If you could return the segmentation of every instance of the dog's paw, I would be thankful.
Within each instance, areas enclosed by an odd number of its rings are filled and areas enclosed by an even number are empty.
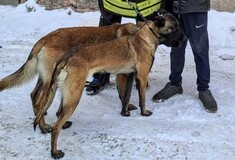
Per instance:
[[[55,152],[51,152],[51,156],[55,159],[59,159],[63,157],[64,157],[64,152],[60,151],[62,150],[58,150],[54,153]]]
[[[152,112],[150,110],[146,110],[140,114],[143,116],[148,116],[152,115]]]
[[[52,129],[52,126],[48,124],[46,124],[42,127],[40,127],[41,132],[44,134],[51,133]]]
[[[66,129],[70,127],[71,127],[72,123],[71,121],[66,121],[62,128],[62,129]]]
[[[122,116],[129,117],[130,115],[130,111],[122,111],[121,114]]]

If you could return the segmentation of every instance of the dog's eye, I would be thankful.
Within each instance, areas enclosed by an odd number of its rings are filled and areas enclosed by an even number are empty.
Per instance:
[[[172,32],[174,32],[178,30],[178,28],[176,27],[169,27]]]

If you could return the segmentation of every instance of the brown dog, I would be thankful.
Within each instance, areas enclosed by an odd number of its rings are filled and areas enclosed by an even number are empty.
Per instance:
[[[59,58],[60,58],[72,48],[87,45],[99,43],[107,41],[114,39],[123,35],[128,35],[132,34],[138,30],[138,26],[137,28],[136,25],[130,23],[121,25],[119,24],[103,27],[81,27],[65,28],[59,29],[50,33],[44,37],[39,40],[34,46],[27,60],[23,66],[14,73],[4,78],[0,82],[0,92],[7,89],[26,83],[35,76],[39,74],[38,81],[34,89],[31,94],[32,103],[35,115],[40,111],[40,104],[38,103],[42,101],[42,96],[49,85],[54,68],[55,65]],[[162,37],[160,42],[168,46],[178,45],[180,35],[182,35],[182,31],[178,30],[171,33],[170,36]],[[51,131],[51,126],[45,123],[44,117],[40,121],[39,126],[42,132],[46,133]],[[154,19],[157,14],[150,18]]]
[[[150,21],[135,33],[133,35],[123,36],[117,39],[102,43],[92,45],[80,48],[73,49],[69,54],[65,54],[58,62],[54,71],[49,89],[44,96],[41,103],[43,107],[37,116],[34,123],[34,129],[47,110],[48,105],[45,105],[52,96],[49,95],[55,92],[57,86],[61,89],[61,102],[62,106],[58,114],[58,118],[52,129],[51,148],[51,155],[56,159],[64,156],[63,152],[57,149],[57,139],[61,129],[65,123],[75,110],[81,97],[88,75],[98,72],[105,72],[117,74],[123,74],[136,73],[136,77],[138,81],[139,98],[141,111],[141,116],[149,116],[153,113],[145,108],[145,95],[148,75],[153,63],[156,50],[162,37],[170,34],[180,29],[177,21],[171,14],[167,13],[162,16],[157,17],[155,22]],[[127,108],[123,108],[122,111],[128,110]],[[128,104],[124,106],[122,107],[128,107]]]
[[[11,75],[8,76],[0,81],[0,92],[7,89],[17,86],[27,82],[34,77],[38,72],[39,76],[38,81],[36,86],[31,94],[32,103],[34,111],[36,115],[40,110],[38,102],[41,101],[42,96],[43,92],[47,88],[50,83],[51,79],[51,75],[53,74],[54,67],[59,58],[66,53],[70,49],[74,47],[78,47],[83,45],[87,45],[95,43],[99,43],[111,40],[123,35],[128,35],[136,32],[138,28],[133,24],[129,23],[124,25],[116,24],[111,26],[99,27],[83,27],[65,28],[59,29],[47,35],[38,41],[33,47],[28,59],[22,67],[17,71]],[[44,119],[42,119],[39,124],[40,128],[43,133],[50,132],[50,126],[45,123]]]

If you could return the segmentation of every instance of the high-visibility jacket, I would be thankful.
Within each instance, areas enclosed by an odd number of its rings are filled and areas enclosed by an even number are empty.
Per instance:
[[[155,11],[160,8],[161,2],[161,0],[129,0],[129,1],[131,5],[128,4],[126,0],[103,0],[104,9],[115,14],[117,14],[126,17],[137,17],[137,13],[136,12],[131,6],[132,5],[145,17],[149,16],[150,15]]]

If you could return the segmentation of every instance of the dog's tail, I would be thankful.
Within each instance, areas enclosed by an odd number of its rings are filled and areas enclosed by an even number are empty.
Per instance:
[[[4,90],[8,89],[22,85],[33,78],[34,78],[37,73],[36,71],[37,69],[37,56],[40,51],[40,50],[44,44],[44,43],[39,41],[39,42],[35,44],[35,45],[31,51],[29,56],[26,62],[14,73],[6,77],[1,80],[0,81],[0,92]]]
[[[50,84],[50,86],[46,92],[45,97],[46,95],[46,100],[43,102],[41,107],[39,108],[42,108],[38,114],[37,114],[35,119],[34,122],[34,130],[36,130],[36,127],[41,119],[43,117],[50,106],[50,105],[47,104],[49,98],[50,100],[51,96],[51,91],[52,93],[55,89],[56,91],[57,80],[59,75],[62,68],[64,68],[67,63],[67,61],[63,61],[65,60],[62,61],[58,61],[58,62],[54,70]]]

